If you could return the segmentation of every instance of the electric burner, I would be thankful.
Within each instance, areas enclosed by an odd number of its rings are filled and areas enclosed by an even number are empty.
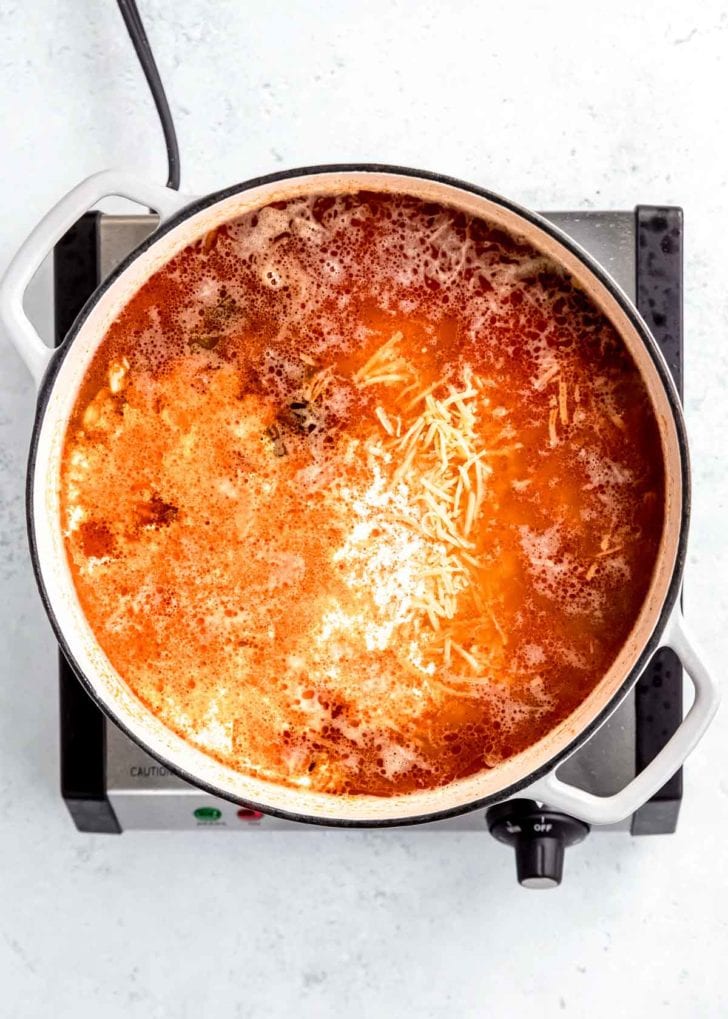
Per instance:
[[[273,817],[213,796],[181,780],[139,748],[103,715],[60,655],[61,754],[61,791],[78,830],[85,832],[119,833],[131,829],[249,831],[253,829],[289,829],[314,827]],[[682,390],[682,211],[676,207],[639,206],[632,212],[556,212],[544,214],[590,253],[636,303],[663,352],[678,387]],[[610,795],[625,786],[663,747],[682,720],[682,669],[673,651],[664,648],[657,653],[634,689],[595,735],[560,768],[561,777],[597,795]],[[59,241],[54,252],[55,336],[59,345],[87,298],[116,265],[156,227],[155,215],[120,216],[89,212]],[[519,880],[529,887],[543,887],[560,881],[564,847],[585,837],[588,826],[522,798],[420,826],[414,830],[490,830],[497,839],[516,846]],[[676,827],[682,794],[682,779],[679,771],[655,796],[624,822],[596,829],[629,832],[636,835],[672,833]]]

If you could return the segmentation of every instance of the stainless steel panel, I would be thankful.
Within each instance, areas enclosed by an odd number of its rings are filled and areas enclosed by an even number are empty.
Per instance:
[[[237,816],[238,806],[224,799],[212,796],[183,781],[163,767],[110,723],[107,727],[107,786],[109,798],[122,829],[163,830],[184,830],[217,828],[221,830],[246,831],[259,828],[312,830],[312,826],[281,820],[267,816],[258,821],[242,820]],[[416,830],[485,830],[484,811],[480,810],[460,817],[418,826]],[[196,808],[214,806],[223,813],[220,819],[213,822],[197,820],[194,815]]]
[[[631,300],[635,299],[636,272],[635,213],[622,211],[603,212],[599,211],[579,212],[548,212],[542,214],[579,244],[602,266],[624,291]]]
[[[103,279],[110,274],[123,259],[147,237],[157,227],[158,217],[154,214],[119,216],[101,214],[98,223],[98,257],[100,278]]]

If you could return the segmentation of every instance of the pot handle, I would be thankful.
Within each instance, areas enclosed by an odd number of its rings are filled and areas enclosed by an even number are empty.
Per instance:
[[[33,276],[53,246],[78,219],[104,197],[113,196],[124,197],[158,211],[161,223],[193,200],[193,196],[181,194],[173,190],[138,178],[123,171],[108,170],[94,174],[80,183],[63,197],[46,215],[27,238],[10,264],[0,284],[0,320],[16,349],[39,387],[53,352],[43,341],[25,313],[23,306],[24,294]]]
[[[610,824],[618,822],[632,814],[658,791],[680,767],[702,736],[716,712],[719,704],[720,694],[686,626],[679,607],[672,617],[661,645],[671,648],[678,656],[694,687],[695,695],[693,703],[682,723],[668,742],[656,756],[624,789],[610,796],[598,796],[564,782],[553,771],[529,787],[525,794],[541,801],[550,806],[592,824]]]

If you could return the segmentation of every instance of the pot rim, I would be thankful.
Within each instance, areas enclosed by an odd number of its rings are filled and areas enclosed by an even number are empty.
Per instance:
[[[262,175],[196,198],[165,220],[102,281],[82,307],[60,346],[52,355],[38,393],[29,452],[26,485],[26,517],[32,565],[41,598],[60,648],[87,693],[108,719],[153,758],[183,780],[220,799],[258,809],[264,813],[287,820],[327,827],[357,828],[402,827],[455,817],[512,797],[555,770],[596,732],[628,693],[661,643],[661,638],[677,601],[685,563],[690,514],[690,466],[685,420],[676,387],[663,356],[638,310],[602,266],[583,248],[549,220],[492,191],[440,173],[378,163],[345,163],[307,166]],[[635,663],[618,688],[592,719],[564,746],[528,774],[496,792],[444,809],[405,817],[345,818],[316,816],[275,807],[231,794],[187,771],[150,746],[128,728],[102,696],[74,658],[46,589],[36,540],[33,498],[37,447],[60,367],[95,305],[123,273],[141,255],[194,214],[236,195],[263,185],[317,174],[381,173],[436,182],[481,197],[527,221],[560,243],[593,274],[621,309],[650,356],[670,408],[680,457],[681,487],[680,519],[672,573],[657,619]]]

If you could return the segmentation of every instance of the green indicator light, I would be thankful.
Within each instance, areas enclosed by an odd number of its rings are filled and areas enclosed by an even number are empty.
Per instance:
[[[220,819],[223,813],[217,807],[205,806],[194,809],[194,817],[201,821],[214,821]]]

